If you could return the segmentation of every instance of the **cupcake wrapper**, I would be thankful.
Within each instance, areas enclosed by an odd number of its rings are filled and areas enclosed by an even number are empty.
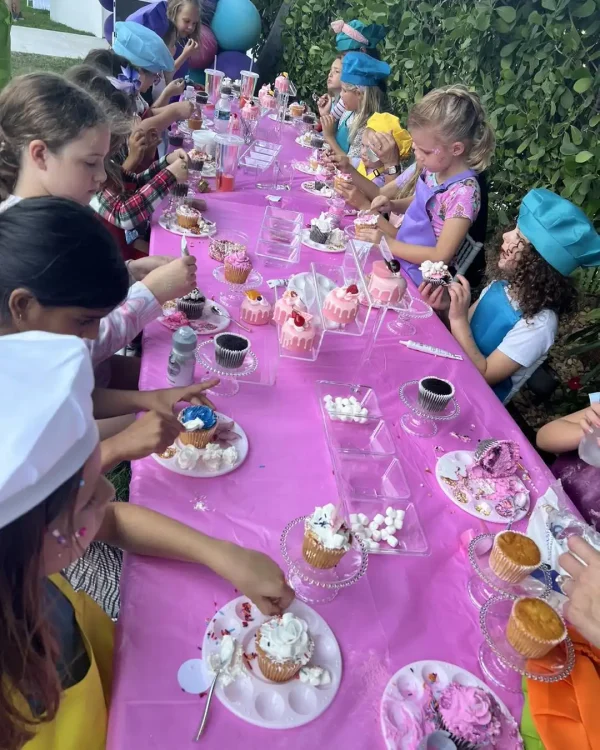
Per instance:
[[[318,227],[312,225],[310,232],[310,240],[318,244],[326,244],[330,233],[325,233],[321,231]]]
[[[330,569],[336,566],[347,551],[342,549],[337,550],[327,549],[314,538],[309,532],[305,532],[303,543],[303,557],[306,562],[313,567],[319,569]]]
[[[182,300],[177,300],[177,309],[185,314],[189,320],[196,320],[201,318],[205,304],[205,302],[194,302]]]
[[[517,583],[521,581],[539,567],[539,564],[529,566],[517,564],[508,558],[495,542],[490,555],[489,562],[490,566],[494,574],[503,581],[511,583]]]
[[[225,263],[224,269],[224,275],[226,280],[232,283],[240,284],[245,283],[249,275],[250,275],[251,269],[238,269],[231,266]]]
[[[551,641],[541,641],[523,630],[520,626],[517,619],[514,615],[514,607],[518,600],[513,605],[513,613],[510,617],[507,625],[506,634],[507,639],[511,646],[520,654],[528,658],[542,658],[558,645],[565,639],[567,634],[566,629],[563,635],[560,639]]]
[[[178,225],[184,228],[189,229],[193,228],[198,226],[197,218],[190,217],[177,215],[177,221]]]
[[[474,452],[475,461],[479,461],[486,451],[491,447],[495,445],[500,445],[501,441],[494,439],[484,439],[479,442]]]
[[[274,662],[262,649],[259,645],[257,639],[255,643],[258,665],[264,677],[272,682],[281,683],[288,682],[298,673],[303,664],[295,662],[283,663]]]
[[[186,431],[182,431],[179,436],[180,442],[185,445],[192,445],[198,448],[203,448],[210,443],[217,429],[216,423],[213,427],[206,430]]]
[[[424,277],[423,276],[423,281],[427,284],[429,284],[434,288],[441,286],[445,286],[449,284],[448,280],[444,279],[432,279]]]
[[[242,365],[249,350],[249,344],[246,349],[241,351],[234,351],[223,348],[215,341],[215,359],[218,364],[226,369],[239,369]]]
[[[453,397],[454,393],[447,395],[434,394],[419,384],[419,392],[418,401],[421,408],[426,411],[431,412],[438,413],[443,411]]]

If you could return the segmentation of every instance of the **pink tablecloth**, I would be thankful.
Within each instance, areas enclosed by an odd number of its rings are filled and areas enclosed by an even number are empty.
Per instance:
[[[475,447],[477,439],[491,436],[517,439],[536,488],[533,499],[547,488],[552,476],[471,363],[436,358],[402,348],[384,326],[371,358],[357,378],[376,389],[383,410],[392,427],[399,455],[432,550],[429,557],[371,556],[365,578],[319,610],[337,636],[343,654],[344,678],[334,703],[320,718],[302,728],[286,731],[261,730],[238,719],[216,701],[203,744],[209,748],[341,748],[371,750],[384,747],[379,720],[379,701],[388,678],[410,661],[427,659],[451,661],[482,677],[476,657],[481,640],[477,612],[468,599],[466,585],[471,571],[459,547],[459,535],[479,523],[449,501],[435,481],[436,446],[448,451]],[[272,387],[242,384],[239,394],[217,405],[241,424],[249,436],[250,453],[243,467],[225,477],[202,480],[172,475],[149,458],[134,464],[129,501],[158,510],[205,532],[265,551],[280,562],[279,539],[286,522],[338,497],[314,385],[319,378],[346,382],[358,363],[364,340],[329,336],[316,363],[280,359],[277,383]],[[123,602],[116,649],[116,668],[108,746],[112,750],[176,750],[195,747],[191,737],[202,713],[203,701],[180,691],[175,674],[185,660],[198,657],[208,617],[236,595],[231,585],[199,567],[128,556],[122,579]],[[428,374],[446,377],[456,383],[461,416],[429,441],[409,437],[398,425],[404,409],[397,396],[398,385]],[[239,228],[256,238],[266,203],[265,193],[252,188],[246,175],[239,176],[244,192],[208,196],[209,215],[222,227]],[[145,332],[141,388],[164,387],[171,333],[156,321]],[[459,347],[436,317],[418,323],[416,339],[459,352]],[[301,192],[297,176],[291,193],[284,193],[284,205],[304,211],[307,221],[325,207],[324,201]],[[199,262],[199,286],[211,296],[221,290],[211,274],[215,264],[206,256],[206,244],[199,242],[195,249]],[[178,255],[180,238],[155,226],[152,236],[151,252]],[[289,271],[308,270],[312,261],[336,261],[303,247],[301,261]],[[258,349],[277,334],[271,326],[251,333]],[[285,137],[285,161],[308,154]],[[519,720],[522,698],[498,691]],[[286,275],[281,268],[266,267],[256,258],[255,265],[267,279]],[[450,429],[474,438],[467,446],[450,435]],[[194,510],[201,501],[207,511]]]

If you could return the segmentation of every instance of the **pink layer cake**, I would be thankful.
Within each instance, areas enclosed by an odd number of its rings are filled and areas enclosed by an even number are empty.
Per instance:
[[[289,351],[297,353],[309,352],[313,347],[316,331],[311,322],[313,316],[306,312],[294,310],[291,316],[286,320],[281,329],[281,346]]]
[[[338,324],[347,324],[353,321],[357,315],[359,293],[358,288],[354,283],[346,288],[339,287],[332,290],[328,293],[325,299],[322,312],[325,318]]]
[[[406,290],[406,282],[399,272],[393,272],[385,261],[378,260],[373,263],[368,289],[374,301],[380,303],[397,304],[403,296]]]
[[[276,323],[282,326],[290,316],[294,308],[300,311],[306,310],[306,306],[295,291],[291,290],[286,290],[280,299],[277,300],[273,312],[273,318]]]
[[[246,291],[245,297],[240,308],[240,314],[241,320],[252,325],[265,325],[271,320],[272,307],[270,303],[258,292],[254,290]]]

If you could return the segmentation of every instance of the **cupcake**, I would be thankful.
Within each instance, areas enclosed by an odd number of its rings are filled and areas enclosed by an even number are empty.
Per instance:
[[[327,213],[321,213],[319,217],[311,220],[311,226],[309,236],[311,241],[322,245],[326,244],[333,229],[331,218]]]
[[[224,271],[225,279],[231,283],[240,284],[245,283],[252,270],[252,264],[248,254],[244,250],[230,253],[225,256],[224,261]]]
[[[474,454],[476,465],[473,470],[474,476],[481,476],[497,478],[514,476],[517,472],[520,459],[520,451],[519,446],[516,442],[507,440],[487,439],[480,441]]]
[[[353,321],[357,315],[359,291],[355,284],[352,284],[347,287],[339,287],[332,290],[328,293],[325,299],[322,312],[325,318],[337,324],[344,325]]]
[[[393,305],[398,303],[404,295],[407,285],[406,281],[400,273],[400,264],[395,258],[390,261],[378,260],[373,262],[370,276],[368,284],[368,291],[375,302],[383,304]]]
[[[321,151],[315,148],[311,153],[309,160],[309,167],[313,172],[317,172],[321,163]]]
[[[250,342],[246,337],[236,334],[222,333],[216,335],[214,339],[215,351],[215,357],[217,364],[226,369],[240,369],[247,354],[250,348]]]
[[[277,683],[287,682],[297,675],[300,669],[308,663],[314,651],[314,643],[308,631],[307,623],[290,612],[286,612],[283,616],[273,618],[263,623],[257,631],[255,643],[258,665],[263,675],[267,679]]]
[[[334,177],[334,187],[338,192],[344,188],[349,186],[352,182],[352,178],[350,174],[338,172]]]
[[[245,297],[240,308],[240,316],[241,320],[252,325],[265,325],[271,320],[272,306],[257,290],[250,290],[245,293]]]
[[[187,123],[190,131],[200,130],[202,127],[202,120],[199,115],[195,114],[194,116],[188,119]]]
[[[204,165],[203,159],[194,158],[190,158],[188,162],[188,170],[191,172],[202,172]]]
[[[448,266],[441,261],[434,262],[430,261],[425,261],[419,266],[424,282],[430,284],[434,287],[441,286],[448,286],[452,281],[452,276],[448,270]]]
[[[512,611],[507,626],[506,635],[509,643],[518,653],[527,658],[540,658],[546,655],[566,638],[567,632],[563,621],[553,608],[546,602],[537,598],[523,597],[513,603]]]
[[[541,564],[541,554],[537,544],[523,533],[511,531],[504,531],[496,534],[489,560],[490,566],[495,575],[502,580],[511,583],[518,583],[532,573]]]
[[[295,291],[291,290],[286,290],[280,299],[278,299],[274,307],[273,314],[273,318],[276,323],[280,325],[284,324],[286,320],[290,317],[294,309],[302,312],[307,309],[304,303]]]
[[[177,300],[177,309],[185,314],[189,320],[193,320],[201,318],[206,301],[205,297],[198,288],[194,288],[191,292]]]
[[[474,746],[484,748],[492,748],[497,746],[503,730],[503,713],[496,699],[487,691],[479,687],[473,687],[453,682],[444,688],[437,701],[440,716],[443,722],[444,729],[451,733],[453,737],[465,743],[470,743]]]
[[[183,148],[184,139],[183,135],[177,132],[178,133],[170,133],[168,136],[168,144],[174,148]]]
[[[208,93],[204,91],[201,91],[196,94],[196,103],[199,105],[203,106],[207,104],[208,102]]]
[[[279,91],[281,93],[288,93],[290,88],[289,83],[289,79],[287,73],[281,73],[275,80],[274,87],[275,91]]]
[[[201,213],[192,207],[184,204],[178,207],[176,211],[177,222],[180,227],[187,229],[191,229],[198,226],[199,220],[201,217]]]
[[[323,569],[329,569],[335,567],[350,548],[351,542],[351,533],[343,519],[339,516],[335,506],[331,503],[321,507],[317,507],[312,515],[306,518],[302,553],[305,561],[314,568]]]
[[[215,238],[210,240],[209,249],[209,257],[220,262],[224,262],[226,256],[233,253],[242,253],[246,251],[246,246],[240,243],[228,240],[220,240]]]
[[[217,429],[217,418],[215,412],[207,406],[190,406],[181,411],[178,418],[184,429],[179,436],[179,441],[185,445],[192,445],[198,448],[204,448],[212,439]]]
[[[289,105],[289,112],[292,117],[297,118],[301,117],[304,112],[304,105],[297,103],[293,103]]]
[[[355,233],[357,238],[360,239],[365,236],[365,233],[371,230],[376,229],[378,225],[379,215],[368,213],[361,213],[355,218],[354,223]]]
[[[313,135],[310,141],[310,146],[313,148],[318,149],[322,149],[325,143],[324,139],[322,135]]]
[[[311,321],[313,316],[307,312],[303,311],[293,310],[291,315],[284,323],[281,328],[280,343],[283,348],[296,353],[304,353],[308,352],[313,348],[316,331]]]
[[[434,376],[430,376],[420,380],[419,385],[418,404],[425,411],[438,413],[443,411],[453,397],[455,392],[454,386],[448,381]]]
[[[303,124],[312,126],[313,125],[314,125],[316,121],[316,117],[314,113],[308,112],[302,116],[302,120]]]

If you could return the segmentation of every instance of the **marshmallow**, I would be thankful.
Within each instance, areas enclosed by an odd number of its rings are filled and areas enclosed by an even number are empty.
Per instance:
[[[362,514],[364,513],[359,513],[358,516],[359,521],[363,526],[367,526],[369,522],[369,520],[366,515]]]
[[[360,414],[362,417],[366,417],[368,414],[368,409],[365,407],[363,407],[360,412]]]
[[[349,516],[350,523],[353,525],[357,523],[359,523],[358,514],[351,513]]]
[[[394,524],[394,517],[388,516],[386,516],[384,520],[386,526],[393,526]]]
[[[399,518],[400,520],[404,520],[405,515],[405,511],[403,510],[398,510],[396,516],[396,518]]]
[[[389,536],[387,540],[388,545],[389,545],[393,548],[394,548],[398,545],[398,541],[395,536]]]
[[[368,528],[372,531],[374,531],[378,529],[380,524],[375,521],[375,519],[369,523]]]
[[[389,525],[391,526],[386,526],[386,532],[391,536],[395,535],[397,529],[396,528],[394,525]]]
[[[394,520],[394,525],[397,530],[399,530],[403,528],[403,519],[399,517]]]
[[[376,549],[380,548],[380,542],[372,540],[369,540],[369,544],[368,545],[369,549]]]
[[[331,394],[328,394],[324,396],[324,399],[325,403],[333,402],[333,398]]]
[[[381,539],[387,541],[389,537],[389,532],[386,530],[382,530],[381,533]]]
[[[378,530],[374,530],[372,535],[372,539],[377,542],[379,542],[381,539],[381,532]]]
[[[343,398],[341,404],[342,402],[342,406],[346,407],[349,406],[350,402],[348,398]]]
[[[354,396],[352,396],[348,399],[351,404],[356,404],[358,403],[356,397]]]
[[[397,511],[390,506],[390,507],[387,508],[385,512],[387,517],[395,518],[397,513]]]
[[[368,527],[364,527],[363,530],[364,537],[371,538],[373,533],[371,529]]]
[[[380,514],[375,515],[373,521],[377,526],[381,526],[384,522],[384,517],[383,515],[379,513]]]

